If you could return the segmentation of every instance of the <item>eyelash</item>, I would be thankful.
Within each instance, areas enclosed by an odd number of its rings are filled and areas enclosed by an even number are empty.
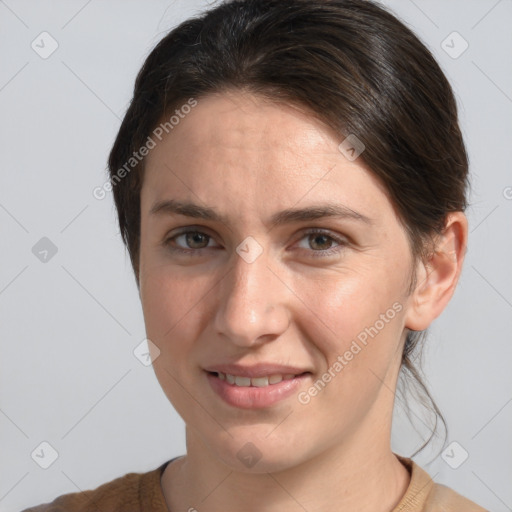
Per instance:
[[[325,258],[341,252],[347,244],[347,241],[341,238],[335,236],[324,230],[316,228],[312,228],[303,233],[303,234],[299,241],[311,235],[317,234],[320,235],[324,235],[329,239],[339,244],[337,247],[324,250],[310,250],[314,258]],[[171,242],[180,236],[192,233],[196,233],[207,236],[210,241],[213,237],[201,231],[189,229],[178,233],[166,239],[163,243],[165,247],[174,253],[183,254],[192,257],[202,255],[202,252],[209,248],[195,249],[184,249],[171,246]]]

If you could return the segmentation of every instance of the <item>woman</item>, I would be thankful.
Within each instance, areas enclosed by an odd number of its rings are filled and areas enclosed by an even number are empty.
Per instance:
[[[423,332],[448,304],[459,279],[467,243],[466,194],[468,164],[451,87],[429,51],[401,22],[377,4],[362,0],[237,0],[221,5],[171,31],[150,54],[136,80],[134,96],[109,157],[110,176],[122,235],[128,248],[140,294],[153,365],[160,385],[186,424],[187,453],[148,473],[126,475],[94,490],[61,496],[55,502],[28,510],[51,510],[254,511],[483,511],[481,507],[432,480],[415,462],[392,453],[390,440],[393,404],[400,369],[418,377],[410,358]]]

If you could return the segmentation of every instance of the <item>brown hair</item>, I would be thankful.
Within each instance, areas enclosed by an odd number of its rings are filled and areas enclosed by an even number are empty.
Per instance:
[[[140,193],[144,172],[144,159],[121,179],[118,172],[143,145],[162,118],[191,99],[233,89],[243,89],[275,101],[298,105],[307,109],[340,135],[340,142],[349,134],[355,134],[366,147],[360,157],[384,185],[408,234],[413,256],[424,258],[432,236],[442,231],[448,213],[466,209],[468,159],[458,122],[457,107],[451,86],[429,50],[403,23],[381,6],[369,0],[234,0],[219,5],[181,24],[169,32],[149,54],[136,79],[133,98],[122,123],[109,157],[108,163],[121,234],[129,252],[137,283],[140,236]],[[423,332],[409,332],[404,346],[401,371],[419,383],[423,396],[431,403],[436,416],[446,423],[411,360]]]

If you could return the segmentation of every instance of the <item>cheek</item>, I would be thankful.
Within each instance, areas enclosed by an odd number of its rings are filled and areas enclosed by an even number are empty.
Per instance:
[[[385,279],[377,280],[360,274],[341,280],[321,283],[310,289],[306,301],[313,311],[303,312],[301,327],[315,345],[319,371],[312,383],[299,397],[299,402],[304,405],[304,415],[309,409],[309,404],[321,413],[322,421],[335,431],[342,432],[351,425],[357,425],[376,400],[384,384],[392,389],[392,378],[400,360],[399,348],[403,326],[403,307],[398,287]]]
[[[352,342],[357,340],[363,348],[366,340],[379,339],[377,352],[381,354],[394,349],[400,337],[401,328],[400,313],[403,309],[402,278],[395,278],[384,269],[380,270],[375,266],[356,272],[347,272],[340,276],[332,276],[302,284],[301,297],[306,307],[299,317],[303,319],[302,327],[330,361],[350,349]]]
[[[192,422],[195,414],[203,414],[188,390],[194,389],[197,367],[197,361],[193,354],[195,341],[199,336],[201,309],[204,305],[204,296],[209,287],[201,284],[201,277],[193,279],[175,272],[171,273],[163,267],[153,267],[150,271],[146,265],[141,288],[141,298],[147,337],[159,348],[159,355],[153,362],[153,369],[161,388],[178,413],[187,422]],[[216,425],[209,425],[213,429]]]
[[[187,339],[193,339],[192,333],[184,333],[184,330],[191,329],[194,324],[197,326],[196,318],[201,308],[202,302],[208,288],[203,286],[201,277],[192,278],[176,273],[171,274],[162,267],[153,269],[144,273],[141,289],[141,299],[147,334],[150,339],[154,338],[154,342],[159,346],[160,350],[183,347]],[[173,338],[180,338],[180,343],[172,344]]]

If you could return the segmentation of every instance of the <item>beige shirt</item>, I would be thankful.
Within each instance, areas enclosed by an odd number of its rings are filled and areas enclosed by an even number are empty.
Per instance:
[[[94,510],[101,510],[101,512],[170,512],[167,508],[161,485],[161,477],[169,461],[151,471],[144,473],[130,473],[102,485],[93,490],[88,490],[83,492],[66,494],[58,497],[50,503],[44,504],[26,509],[21,512],[88,512]],[[405,494],[392,512],[487,512],[482,508],[444,485],[434,483],[428,474],[412,460],[397,455],[400,461],[404,464],[411,474],[411,479]]]
[[[444,485],[435,483],[427,473],[411,459],[406,458],[396,455],[399,459],[407,468],[412,476],[409,485],[405,494],[392,512],[489,512],[483,508],[452,490]]]

